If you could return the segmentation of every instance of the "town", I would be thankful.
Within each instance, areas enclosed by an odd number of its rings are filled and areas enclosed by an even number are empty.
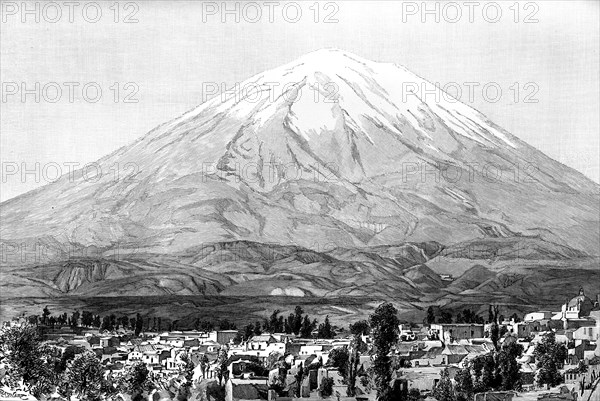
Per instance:
[[[521,316],[502,317],[499,305],[491,305],[485,318],[466,308],[453,316],[451,311],[430,307],[423,322],[405,323],[398,320],[397,311],[391,303],[382,303],[367,319],[354,322],[345,327],[332,326],[327,316],[320,325],[298,306],[287,315],[276,309],[268,318],[239,328],[227,320],[215,323],[197,320],[194,328],[177,328],[177,322],[163,323],[160,318],[101,316],[85,312],[55,314],[46,307],[39,316],[22,316],[3,323],[0,335],[0,399],[87,400],[289,400],[295,398],[345,400],[436,400],[441,401],[598,400],[600,376],[600,294],[593,299],[581,291],[563,305],[560,311],[537,311]]]

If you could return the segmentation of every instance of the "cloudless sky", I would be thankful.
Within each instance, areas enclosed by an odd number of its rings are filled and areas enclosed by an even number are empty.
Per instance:
[[[100,2],[102,17],[94,24],[83,19],[81,6],[75,10],[71,24],[66,6],[61,6],[62,15],[55,24],[44,20],[56,18],[54,9],[41,10],[39,23],[29,14],[23,23],[20,2],[3,2],[3,19],[0,25],[0,77],[3,84],[0,131],[0,156],[3,163],[24,163],[27,168],[72,162],[89,163],[136,139],[159,124],[177,116],[203,102],[203,82],[234,84],[262,71],[287,63],[311,51],[326,47],[339,48],[372,60],[398,63],[430,81],[445,85],[453,82],[463,89],[462,100],[487,115],[490,119],[557,160],[577,169],[598,183],[600,151],[599,20],[600,2],[552,1],[522,2],[498,1],[502,14],[497,23],[491,23],[497,9],[480,2],[469,22],[469,9],[458,0],[462,16],[456,23],[456,8],[438,2],[440,20],[436,23],[434,14],[422,15],[422,2],[361,1],[343,2],[298,2],[303,15],[294,24],[295,6],[286,8],[289,18],[283,18],[282,9],[288,2],[280,2],[274,9],[273,22],[269,22],[268,9],[258,0],[262,15],[255,24],[256,11],[245,3],[229,2],[229,8],[240,7],[240,23],[235,23],[233,13],[221,22],[222,2],[171,2],[149,1],[118,2],[119,22],[114,23],[114,1]],[[12,82],[31,88],[54,81],[63,87],[62,97],[54,104],[42,97],[38,104],[31,94],[22,101],[20,94],[6,94]],[[18,175],[5,177],[0,187],[2,201],[46,183],[43,177],[26,176],[24,181]],[[93,81],[102,89],[102,98],[94,104],[83,99],[82,86]],[[503,90],[497,103],[485,99],[481,88],[489,82]],[[79,83],[71,103],[65,82]],[[468,99],[468,82],[478,82],[473,99]],[[137,87],[136,103],[122,103]],[[136,23],[124,23],[122,19],[131,14]],[[119,103],[113,102],[117,82]],[[526,94],[537,103],[524,102]],[[324,23],[324,18],[329,17],[338,22]],[[86,10],[93,20],[95,10]],[[315,8],[320,12],[315,23]],[[48,97],[55,96],[50,86]]]

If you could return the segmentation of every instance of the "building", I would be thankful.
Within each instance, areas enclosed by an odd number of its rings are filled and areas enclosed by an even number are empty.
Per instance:
[[[222,345],[224,345],[228,344],[234,340],[238,335],[238,331],[236,330],[220,330],[216,331],[216,342]]]
[[[586,326],[592,326],[596,324],[594,319],[590,317],[591,312],[598,309],[598,304],[585,295],[583,288],[581,288],[578,295],[562,305],[561,312],[558,312],[553,315],[549,324],[550,328],[556,329],[562,327],[564,329],[575,329]]]
[[[437,334],[439,339],[447,343],[464,339],[484,338],[484,324],[471,324],[469,323],[465,324],[451,323],[449,324],[443,323],[431,325],[431,331]]]

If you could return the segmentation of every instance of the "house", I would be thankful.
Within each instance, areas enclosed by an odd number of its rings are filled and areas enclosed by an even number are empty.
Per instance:
[[[135,345],[132,350],[129,354],[128,356],[128,360],[133,361],[137,361],[142,360],[143,356],[145,352],[154,351],[158,349],[155,345],[151,344],[141,344],[139,345]]]
[[[112,347],[116,347],[120,345],[120,339],[114,336],[104,336],[99,339],[99,345],[104,348]]]
[[[444,348],[441,353],[442,356],[445,356],[445,364],[458,364],[470,353],[466,350],[465,346],[456,344],[446,344]]]
[[[542,321],[551,319],[554,314],[553,312],[549,311],[539,311],[537,312],[532,312],[525,315],[523,320],[526,322],[531,322]]]
[[[577,328],[573,333],[573,340],[578,340],[597,341],[599,334],[599,328],[596,324],[592,326],[585,326]]]
[[[219,330],[217,331],[216,332],[216,341],[218,344],[225,345],[231,343],[238,335],[238,331],[236,330]]]
[[[282,355],[286,354],[286,343],[278,341],[275,337],[269,334],[262,334],[264,335],[253,336],[250,340],[246,342],[246,348],[243,354],[250,355],[254,355],[260,358],[266,358],[272,353],[276,352]]]
[[[465,339],[484,338],[484,324],[472,324],[468,323],[466,324],[452,323],[450,324],[444,323],[434,324],[430,325],[430,330],[437,335],[439,339],[447,343],[449,343],[458,340]]]
[[[142,354],[142,361],[147,365],[162,365],[165,360],[170,357],[170,351],[165,349],[161,350],[157,350],[147,351]]]

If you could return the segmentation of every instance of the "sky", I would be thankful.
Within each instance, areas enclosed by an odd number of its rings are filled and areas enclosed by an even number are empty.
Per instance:
[[[398,63],[454,94],[504,128],[555,159],[578,170],[596,182],[600,180],[600,90],[599,27],[600,1],[478,2],[428,2],[426,10],[421,1],[251,2],[220,2],[166,2],[154,1],[76,2],[73,8],[60,0],[49,6],[42,2],[2,1],[0,32],[0,79],[2,86],[0,109],[0,158],[3,164],[0,197],[3,201],[50,182],[58,172],[67,173],[70,166],[83,166],[135,140],[156,126],[177,116],[205,101],[207,83],[230,86],[260,72],[282,65],[320,48],[338,48],[375,61]]]

